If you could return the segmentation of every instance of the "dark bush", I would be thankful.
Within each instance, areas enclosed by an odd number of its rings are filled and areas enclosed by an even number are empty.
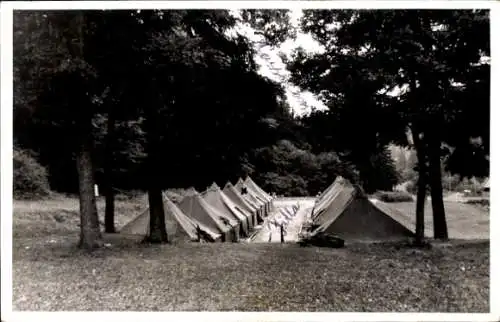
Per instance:
[[[115,200],[120,201],[127,201],[139,199],[144,197],[145,193],[144,191],[138,190],[130,190],[128,191],[115,189]],[[104,191],[99,191],[99,192],[103,197],[104,195]]]
[[[389,202],[387,203],[396,202],[410,202],[414,200],[412,195],[410,193],[401,191],[379,191],[374,194],[374,197],[384,202]]]
[[[274,193],[288,197],[289,196],[308,196],[307,186],[307,182],[301,177],[297,175],[292,174],[286,175],[280,175],[273,172],[267,172],[257,176],[261,181],[266,183],[261,187],[265,190],[270,193],[274,192]]]
[[[465,203],[470,204],[484,206],[489,206],[490,204],[490,200],[485,198],[480,198],[482,199],[474,199],[466,200]]]
[[[314,246],[321,247],[340,248],[344,247],[345,241],[337,236],[331,234],[325,233],[319,233],[312,236],[307,237],[299,241],[298,244],[301,246]]]
[[[416,179],[409,181],[406,186],[406,190],[411,193],[416,194],[417,192],[417,179]]]
[[[50,194],[50,189],[46,169],[38,163],[33,152],[26,150],[15,148],[13,154],[13,197],[17,199],[36,199],[45,197]]]

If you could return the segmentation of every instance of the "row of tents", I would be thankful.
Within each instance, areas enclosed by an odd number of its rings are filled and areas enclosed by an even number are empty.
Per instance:
[[[251,232],[271,211],[273,197],[258,186],[251,178],[247,177],[244,181],[241,177],[234,185],[229,182],[222,189],[214,183],[203,192],[199,192],[192,188],[188,189],[185,196],[176,204],[164,194],[163,201],[167,234],[170,241],[238,242],[240,238],[249,237]],[[149,234],[150,217],[148,208],[121,229],[119,233],[146,236]]]
[[[322,233],[332,234],[344,239],[369,239],[373,240],[396,239],[414,236],[412,224],[408,217],[384,202],[368,199],[359,186],[351,184],[348,180],[339,176],[325,191],[319,195],[313,208],[311,215],[309,229],[309,234],[312,236]]]

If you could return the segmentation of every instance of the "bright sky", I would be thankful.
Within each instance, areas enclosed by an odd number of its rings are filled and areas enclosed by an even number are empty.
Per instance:
[[[256,53],[255,61],[259,66],[259,73],[264,76],[279,83],[283,84],[288,102],[293,110],[294,114],[301,115],[309,112],[314,109],[326,109],[325,105],[313,94],[298,87],[293,85],[289,81],[289,74],[284,63],[280,57],[280,54],[284,54],[289,57],[295,49],[300,47],[309,52],[316,52],[321,51],[321,47],[310,35],[298,32],[296,40],[288,40],[278,48],[274,48],[260,44],[263,40],[263,36],[255,34],[254,30],[250,26],[241,24],[236,29],[255,43]],[[292,24],[297,26],[302,13],[301,9],[295,9],[291,11]]]

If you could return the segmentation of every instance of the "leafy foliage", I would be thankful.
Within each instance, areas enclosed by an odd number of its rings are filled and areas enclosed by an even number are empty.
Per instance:
[[[291,38],[296,38],[296,31],[290,23],[290,11],[285,9],[281,10],[279,9],[275,10],[257,9],[246,9],[240,11],[241,19],[256,30],[256,34],[263,36],[265,40],[266,44],[270,44],[275,46]]]
[[[32,152],[25,150],[15,148],[13,152],[13,197],[19,199],[34,199],[46,197],[50,194],[50,189],[48,181],[46,169],[38,163]]]
[[[152,167],[147,161],[149,134],[157,140],[154,150],[160,150],[154,175],[164,188],[195,186],[201,190],[214,181],[224,184],[248,173],[267,189],[283,194],[315,194],[325,188],[339,174],[357,182],[365,154],[358,155],[353,147],[360,142],[355,135],[338,135],[344,128],[329,125],[331,116],[316,114],[301,120],[294,120],[286,103],[281,86],[258,75],[253,57],[252,44],[242,35],[227,33],[236,23],[236,18],[224,10],[91,11],[83,13],[83,24],[79,25],[78,16],[61,12],[22,13],[15,18],[16,81],[15,134],[19,144],[40,152],[40,161],[47,166],[51,185],[58,191],[77,192],[77,174],[74,168],[74,142],[83,113],[92,119],[93,155],[97,184],[105,184],[106,151],[111,149],[115,188],[122,190],[147,188]],[[267,41],[280,42],[294,35],[288,11],[245,10],[241,12],[241,20],[262,31]],[[82,59],[67,63],[75,47],[64,45],[72,39],[81,39],[84,46]],[[110,147],[107,143],[107,122],[112,117],[116,118],[116,142]],[[371,158],[374,167],[369,169],[382,169],[380,178],[391,178],[380,164],[380,156]],[[348,113],[345,109],[342,115],[334,114],[335,124],[344,124]],[[69,92],[79,80],[84,81],[78,93]],[[389,184],[380,184],[369,180],[377,189],[387,188]],[[76,37],[79,29],[84,38]],[[77,102],[78,108],[67,108]]]
[[[160,155],[161,166],[154,172],[165,188],[195,186],[202,189],[212,181],[234,180],[242,171],[241,159],[253,148],[272,142],[266,136],[268,127],[263,121],[270,115],[277,115],[284,111],[278,100],[283,95],[281,87],[257,74],[251,44],[242,35],[228,36],[225,32],[235,24],[235,20],[226,10],[182,10],[174,11],[154,10],[150,11],[100,11],[84,12],[85,23],[81,27],[84,34],[85,54],[82,68],[93,72],[92,77],[83,77],[92,89],[92,103],[88,107],[69,108],[78,96],[64,87],[76,85],[67,78],[80,74],[75,71],[70,76],[59,63],[65,61],[70,54],[61,42],[74,36],[70,27],[75,25],[75,17],[65,13],[24,13],[16,16],[16,83],[15,134],[20,144],[40,152],[40,160],[49,170],[49,179],[57,191],[77,192],[73,152],[76,126],[82,118],[78,111],[84,111],[93,118],[94,161],[98,184],[102,182],[106,145],[106,122],[113,113],[117,121],[116,140],[112,147],[113,165],[117,173],[115,187],[123,189],[144,189],[148,180],[146,176],[147,136],[151,131],[151,123],[146,122],[149,113],[154,110],[155,137],[159,141],[155,150],[169,151]],[[34,84],[26,89],[26,80]]]
[[[315,154],[308,149],[300,148],[290,141],[286,140],[281,140],[271,146],[262,147],[255,150],[249,161],[252,165],[252,167],[260,170],[250,172],[250,175],[266,190],[274,192],[280,195],[291,196],[300,196],[315,195],[319,192],[323,191],[336,177],[340,175],[351,180],[356,178],[355,168],[347,162],[342,162],[334,152]]]
[[[302,21],[302,29],[312,34],[327,52],[311,55],[299,51],[290,66],[294,82],[309,89],[322,97],[335,115],[341,119],[346,129],[355,129],[359,137],[366,141],[366,148],[374,147],[373,138],[377,137],[382,143],[390,141],[404,145],[408,144],[405,135],[407,124],[427,124],[428,137],[439,135],[442,140],[457,148],[457,158],[462,159],[458,154],[460,149],[470,156],[469,141],[470,136],[482,136],[487,146],[489,134],[487,130],[489,122],[489,64],[481,59],[489,55],[489,17],[487,11],[475,10],[367,10],[361,11],[307,10]],[[388,92],[398,87],[406,88],[398,97],[388,96]],[[429,132],[429,128],[441,129],[440,133]],[[466,171],[466,167],[458,166],[457,171]],[[348,114],[339,117],[343,110]],[[479,110],[471,106],[480,106]],[[474,96],[476,103],[471,103]]]
[[[360,130],[347,127],[355,122],[355,118],[359,118],[346,110],[340,111],[331,108],[328,112],[317,111],[306,117],[301,120],[305,127],[305,136],[312,145],[312,150],[318,153],[328,148],[338,152],[341,163],[351,164],[356,168],[358,175],[355,179],[351,174],[348,178],[355,182],[362,183],[364,189],[368,192],[373,192],[376,190],[392,190],[392,188],[399,180],[392,157],[386,147],[382,145],[378,138],[371,133],[363,135],[362,131],[366,130],[368,126],[374,126],[366,118],[360,119]]]
[[[40,164],[46,167],[51,187],[59,191],[76,192],[78,188],[74,163],[75,141],[90,128],[93,144],[93,161],[98,183],[104,183],[105,152],[111,150],[115,188],[126,190],[146,189],[153,178],[165,188],[194,186],[201,190],[214,181],[222,185],[248,173],[267,190],[286,195],[316,195],[340,175],[363,185],[366,191],[389,190],[399,181],[416,179],[412,166],[398,172],[387,151],[389,143],[408,147],[407,131],[416,123],[428,146],[443,141],[452,148],[445,158],[448,171],[467,177],[488,175],[489,169],[489,61],[489,17],[486,11],[455,10],[437,11],[424,10],[306,11],[300,29],[311,34],[323,47],[323,52],[312,55],[299,50],[289,65],[293,83],[320,96],[329,109],[298,119],[292,118],[281,85],[258,75],[251,42],[233,30],[238,20],[256,28],[272,47],[295,36],[287,10],[243,10],[239,19],[226,10],[142,10],[138,11],[88,11],[80,15],[69,12],[21,12],[15,15],[14,32],[14,124],[16,145],[36,151]],[[116,142],[108,146],[106,124],[112,118],[116,119]],[[395,88],[402,88],[399,96],[388,95]],[[156,164],[146,161],[154,153]],[[472,144],[470,137],[481,138]]]
[[[374,196],[378,199],[384,202],[392,203],[393,202],[411,202],[414,200],[412,195],[411,194],[407,192],[397,191],[380,191],[374,194]]]
[[[314,54],[298,51],[289,66],[294,84],[304,87],[321,96],[329,108],[331,120],[342,120],[336,128],[342,129],[343,136],[330,135],[333,141],[337,137],[342,137],[346,150],[350,150],[351,157],[362,163],[359,167],[361,179],[369,192],[372,188],[364,182],[372,175],[370,168],[371,158],[390,142],[404,146],[414,144],[419,156],[419,178],[422,183],[417,203],[417,239],[422,238],[425,188],[428,184],[431,188],[435,238],[447,239],[448,235],[442,191],[441,167],[443,142],[455,148],[450,160],[450,168],[467,176],[474,175],[485,176],[488,162],[484,157],[487,153],[472,153],[470,139],[477,136],[489,143],[489,77],[490,69],[488,59],[490,54],[489,35],[489,12],[483,10],[305,10],[302,22],[302,31],[310,33],[323,46],[323,52]],[[409,128],[415,142],[408,142],[406,134]],[[466,164],[477,165],[469,168]],[[474,97],[478,105],[472,103]]]

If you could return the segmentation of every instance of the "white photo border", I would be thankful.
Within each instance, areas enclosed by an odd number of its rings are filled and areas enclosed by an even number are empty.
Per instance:
[[[492,1],[413,1],[408,1],[44,1],[32,2],[26,1],[1,3],[1,42],[1,96],[1,186],[1,293],[2,321],[51,321],[59,320],[84,321],[140,321],[146,319],[158,320],[207,321],[385,321],[500,321],[500,310],[492,303],[500,303],[499,263],[500,219],[491,214],[500,213],[500,208],[494,200],[500,200],[500,190],[493,189],[491,193],[492,204],[490,210],[490,313],[479,314],[453,313],[362,313],[348,312],[328,313],[290,312],[173,312],[166,313],[144,312],[12,312],[12,154],[13,142],[12,121],[13,93],[12,26],[13,10],[114,9],[220,9],[256,8],[277,9],[340,9],[344,8],[359,9],[408,9],[412,8],[439,9],[490,9],[491,33],[491,62],[492,74],[491,106],[500,106],[500,63],[494,59],[500,56],[500,3]],[[495,121],[500,123],[500,113],[491,107],[491,131],[492,141],[500,129],[493,126]],[[490,179],[500,184],[500,169],[492,163]],[[500,146],[492,144],[490,161],[494,162],[500,157]]]

